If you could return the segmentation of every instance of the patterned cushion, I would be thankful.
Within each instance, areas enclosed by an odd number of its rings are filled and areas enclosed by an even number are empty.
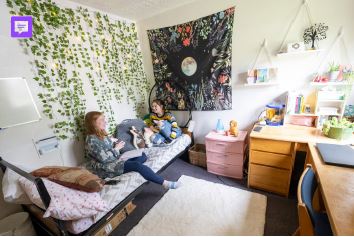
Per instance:
[[[51,166],[47,166],[49,167],[44,167],[36,170],[32,172],[32,175],[39,177],[43,177],[47,178],[52,181],[62,185],[66,187],[83,191],[88,192],[97,192],[101,191],[103,187],[105,182],[97,176],[93,174],[87,170],[83,168],[77,167],[71,167]]]
[[[46,179],[43,179],[44,184],[51,198],[50,204],[42,217],[48,217],[50,216],[62,220],[77,220],[83,218],[91,217],[102,211],[108,211],[106,202],[102,200],[102,199],[99,193],[89,193],[71,189],[55,183],[50,181]],[[45,209],[35,184],[24,177],[20,177],[19,181],[21,186],[31,201],[40,208]]]
[[[146,128],[146,126],[143,120],[139,119],[126,119],[116,126],[115,137],[125,142],[125,147],[120,150],[121,152],[122,153],[136,149],[133,144],[133,136],[130,131],[132,126],[134,126],[137,130],[142,131],[145,126]]]

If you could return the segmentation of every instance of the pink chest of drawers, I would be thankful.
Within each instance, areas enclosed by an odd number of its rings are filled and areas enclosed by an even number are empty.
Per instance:
[[[233,178],[242,179],[243,175],[243,168],[244,156],[246,144],[247,131],[239,131],[239,135],[237,137],[231,136],[226,136],[212,131],[206,136],[205,141],[206,146],[207,166],[207,170],[212,173]]]

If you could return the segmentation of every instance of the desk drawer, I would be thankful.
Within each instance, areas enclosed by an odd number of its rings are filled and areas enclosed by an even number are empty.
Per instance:
[[[289,188],[290,180],[290,171],[264,166],[262,165],[250,164],[249,171],[249,177],[248,175],[249,182],[249,186],[259,188],[268,191],[273,192],[287,196]]]
[[[283,141],[271,140],[265,139],[251,138],[250,147],[252,150],[265,151],[276,153],[285,154],[292,154],[294,144],[291,142]]]
[[[224,176],[231,177],[239,179],[242,179],[243,177],[243,165],[240,166],[230,165],[214,164],[216,163],[207,162],[207,168],[208,172]]]
[[[239,166],[244,164],[243,163],[244,155],[235,153],[234,154],[230,153],[220,153],[208,151],[207,154],[207,162],[209,162],[217,164],[224,164],[235,165]]]
[[[250,162],[254,164],[262,164],[267,166],[278,167],[276,168],[291,169],[292,167],[292,156],[288,155],[272,153],[259,151],[251,150],[250,153]]]
[[[246,144],[242,141],[236,142],[231,142],[219,141],[210,139],[206,139],[205,142],[207,152],[208,151],[222,153],[236,153],[243,154],[244,150],[244,145]]]

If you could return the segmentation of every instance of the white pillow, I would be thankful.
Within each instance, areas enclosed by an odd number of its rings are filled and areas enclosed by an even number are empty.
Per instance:
[[[12,169],[7,168],[3,177],[2,182],[2,189],[5,201],[10,203],[23,204],[31,204],[30,200],[25,193],[19,183],[19,178],[22,177],[22,176],[11,170]],[[29,172],[35,169],[36,168],[26,168],[15,165],[18,167],[23,170],[27,172]]]

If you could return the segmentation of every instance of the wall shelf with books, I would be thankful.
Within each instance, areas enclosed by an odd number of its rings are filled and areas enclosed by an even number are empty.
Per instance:
[[[287,103],[286,110],[285,123],[289,123],[297,125],[308,126],[317,126],[316,121],[318,120],[318,116],[315,111],[316,111],[316,103],[317,97],[316,99],[317,93],[308,93],[306,94],[302,92],[298,91],[289,91],[287,94]]]

